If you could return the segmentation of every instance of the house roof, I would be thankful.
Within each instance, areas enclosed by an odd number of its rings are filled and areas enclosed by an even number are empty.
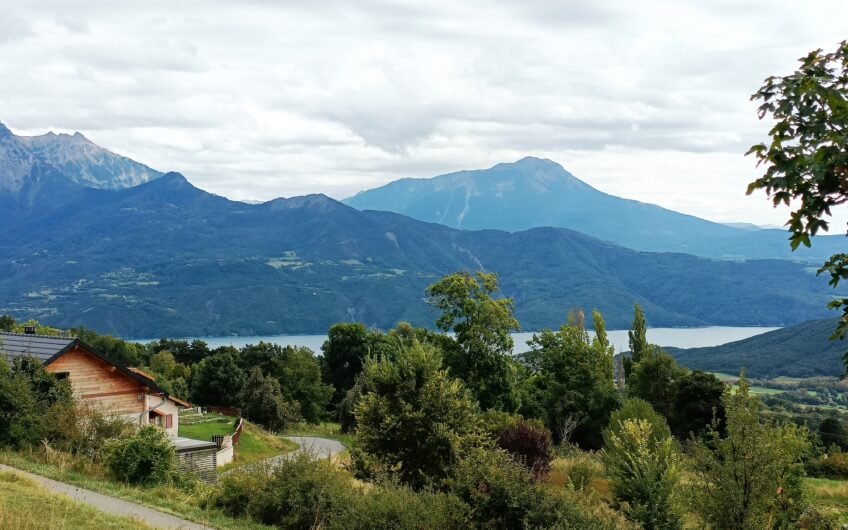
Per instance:
[[[152,391],[189,408],[190,404],[169,395],[154,383],[152,376],[140,370],[123,366],[113,361],[79,339],[72,337],[60,337],[11,333],[0,333],[0,357],[4,357],[10,363],[14,358],[29,355],[34,356],[47,366],[66,353],[78,347],[86,351],[110,365],[115,366],[120,372],[147,387]]]
[[[9,362],[15,357],[29,355],[33,356],[44,362],[45,362],[59,352],[68,351],[76,339],[69,337],[61,337],[37,335],[10,333],[0,333],[0,356],[5,357]]]

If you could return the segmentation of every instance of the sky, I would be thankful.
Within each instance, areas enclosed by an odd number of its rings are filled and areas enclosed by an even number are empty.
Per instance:
[[[0,15],[0,120],[18,135],[80,131],[97,144],[163,171],[179,171],[200,188],[241,201],[321,193],[340,199],[401,177],[429,177],[457,170],[483,168],[531,155],[552,159],[599,190],[722,222],[738,221],[782,225],[789,211],[772,208],[764,194],[745,197],[746,184],[761,174],[745,151],[765,138],[770,124],[758,120],[750,96],[767,76],[792,73],[799,58],[817,47],[832,51],[848,34],[848,3],[844,0],[612,0],[593,2],[571,0],[405,1],[378,0],[297,2],[287,0],[197,1],[4,0]],[[848,220],[844,211],[835,220]]]

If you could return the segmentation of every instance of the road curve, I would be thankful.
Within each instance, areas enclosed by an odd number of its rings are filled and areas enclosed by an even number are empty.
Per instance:
[[[318,458],[330,458],[338,455],[345,450],[344,445],[335,440],[317,437],[301,436],[289,436],[285,438],[298,444],[300,448],[294,451],[305,451]]]

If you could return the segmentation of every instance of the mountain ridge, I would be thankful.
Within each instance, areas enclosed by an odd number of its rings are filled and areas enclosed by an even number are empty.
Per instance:
[[[88,187],[108,189],[117,189],[131,187],[160,178],[164,174],[143,164],[105,149],[92,142],[81,133],[67,134],[50,132],[35,136],[17,136],[0,121],[0,189],[9,192],[19,191],[29,177],[35,162],[50,166],[70,182]]]
[[[525,329],[557,328],[570,308],[601,310],[611,328],[626,328],[632,319],[632,302],[641,303],[652,323],[659,326],[744,325],[784,325],[826,315],[824,306],[833,291],[801,265],[784,260],[718,261],[683,254],[638,252],[567,229],[544,227],[513,233],[496,230],[462,231],[384,211],[363,212],[319,194],[252,205],[230,200],[198,189],[176,172],[136,187],[113,190],[90,188],[71,183],[47,170],[44,187],[28,184],[26,202],[0,193],[0,220],[7,229],[0,236],[0,310],[21,318],[35,318],[59,327],[85,326],[124,336],[320,333],[337,321],[358,321],[386,330],[402,320],[431,327],[436,316],[423,300],[425,287],[441,276],[459,270],[481,269],[499,273],[504,294],[514,298],[517,316]],[[14,213],[4,218],[3,201],[14,201]],[[65,187],[58,198],[50,186],[54,180]]]
[[[388,210],[428,222],[438,222],[454,228],[475,230],[488,228],[516,231],[542,226],[568,228],[636,250],[663,252],[682,252],[718,259],[789,259],[818,263],[832,254],[841,251],[844,239],[837,236],[818,236],[812,248],[791,252],[786,231],[772,229],[752,230],[713,222],[648,203],[619,197],[603,192],[580,180],[553,160],[525,157],[513,163],[499,163],[487,169],[461,171],[428,178],[400,179],[370,190],[364,190],[341,201],[360,210]]]

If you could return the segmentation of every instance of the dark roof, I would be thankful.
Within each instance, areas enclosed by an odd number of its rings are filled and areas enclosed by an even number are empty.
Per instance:
[[[10,333],[0,333],[0,356],[4,357],[10,362],[16,357],[28,355],[32,355],[43,362],[46,362],[58,353],[63,352],[70,348],[74,343],[76,339],[69,337],[61,337],[37,335]]]

